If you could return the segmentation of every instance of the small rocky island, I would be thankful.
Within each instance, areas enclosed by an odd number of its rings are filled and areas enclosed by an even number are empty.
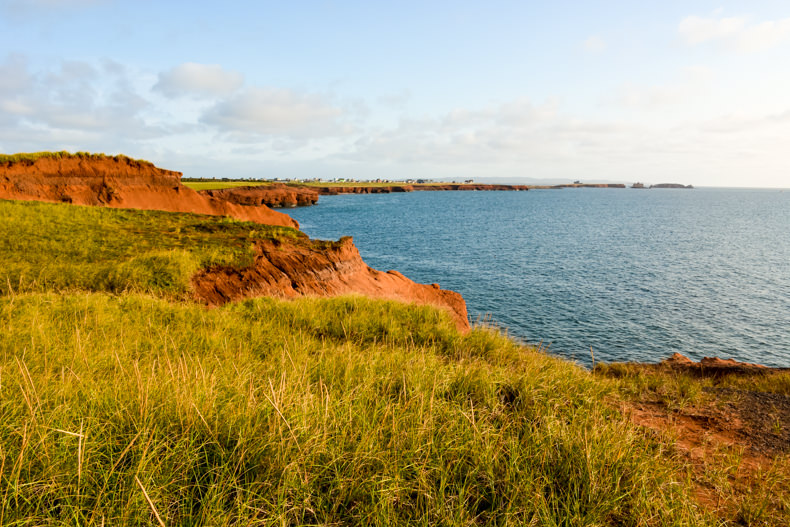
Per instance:
[[[691,189],[695,188],[691,185],[686,185],[674,183],[662,183],[660,184],[652,185],[648,188],[668,188],[687,189]]]

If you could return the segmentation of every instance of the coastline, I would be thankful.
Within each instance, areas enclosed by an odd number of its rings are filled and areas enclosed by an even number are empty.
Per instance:
[[[466,326],[464,299],[435,285],[416,284],[393,270],[384,274],[365,265],[349,237],[332,243],[312,240],[296,229],[198,215],[107,206],[116,195],[133,202],[123,178],[111,176],[84,183],[70,177],[69,195],[96,201],[89,208],[70,203],[39,203],[46,181],[0,180],[30,201],[0,201],[5,219],[9,279],[0,284],[0,313],[9,330],[0,369],[21,374],[19,386],[3,383],[10,410],[3,437],[7,459],[16,459],[24,478],[44,484],[10,486],[7,517],[37,517],[42,524],[59,515],[43,505],[52,497],[78,513],[85,505],[74,493],[73,481],[111,520],[128,516],[134,479],[143,478],[157,503],[176,503],[162,510],[170,524],[197,507],[212,507],[209,517],[233,520],[238,509],[225,499],[204,501],[204,486],[194,483],[219,474],[212,487],[245,500],[245,509],[284,517],[295,509],[259,498],[276,489],[308,505],[293,522],[340,523],[356,518],[360,507],[400,514],[404,524],[432,513],[443,519],[445,500],[470,518],[530,512],[543,503],[533,498],[535,489],[546,489],[554,501],[541,514],[564,513],[582,502],[594,505],[590,521],[621,523],[607,512],[625,504],[632,518],[699,515],[701,526],[709,515],[736,521],[755,508],[775,524],[785,524],[790,440],[790,370],[715,358],[696,362],[677,356],[658,364],[597,364],[591,371],[484,325]],[[265,211],[256,197],[225,192],[210,198]],[[427,295],[431,306],[437,297],[456,304],[455,313],[412,304]],[[39,449],[26,448],[27,430],[43,430]],[[169,174],[160,185],[176,195],[183,193]],[[140,180],[135,185],[156,196],[158,185]],[[402,508],[390,509],[386,496],[397,496]],[[119,463],[128,452],[136,463]],[[117,478],[117,485],[93,485]]]

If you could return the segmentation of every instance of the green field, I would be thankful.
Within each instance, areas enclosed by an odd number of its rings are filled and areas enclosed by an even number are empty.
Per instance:
[[[182,184],[196,191],[207,190],[214,190],[252,186],[265,186],[272,185],[274,182],[248,181],[182,181]],[[306,182],[282,182],[289,186],[312,187],[394,187],[412,185],[404,182],[370,182],[366,181],[356,182],[323,182],[310,181]],[[434,182],[419,184],[420,186],[441,185],[449,183]]]
[[[182,184],[187,187],[197,191],[208,190],[217,190],[253,186],[268,186],[272,183],[264,182],[227,181],[182,181]]]
[[[299,231],[196,215],[0,201],[0,493],[0,525],[529,525],[580,526],[721,525],[694,500],[691,470],[670,441],[635,426],[616,409],[624,381],[596,376],[577,366],[516,342],[485,326],[461,335],[445,312],[428,307],[354,297],[284,301],[258,297],[212,310],[188,301],[189,274],[209,264],[249,266],[252,245],[264,236],[303,241]],[[765,492],[757,492],[731,515],[733,520],[779,525],[788,519],[765,505]]]

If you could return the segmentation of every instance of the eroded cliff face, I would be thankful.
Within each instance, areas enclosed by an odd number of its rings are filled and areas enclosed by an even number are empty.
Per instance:
[[[272,296],[286,298],[302,296],[333,296],[355,293],[372,297],[427,304],[447,309],[462,332],[469,329],[466,304],[462,296],[456,292],[442,289],[436,284],[417,284],[396,271],[381,272],[371,268],[364,263],[350,237],[346,237],[335,243],[312,240],[306,237],[302,240],[266,241],[257,244],[255,264],[247,269],[214,268],[201,271],[193,277],[192,284],[196,298],[211,305],[215,305],[252,296]]]
[[[90,158],[71,157],[53,158],[42,157],[33,161],[22,161],[0,164],[0,198],[5,199],[62,202],[84,205],[196,213],[228,216],[247,221],[298,228],[298,222],[286,215],[272,210],[265,206],[250,206],[200,194],[180,184],[181,173],[157,168],[153,164],[120,157]]]
[[[311,240],[301,232],[282,239],[257,242],[255,264],[247,269],[214,268],[201,271],[192,278],[194,298],[211,306],[254,296],[272,296],[284,298],[303,296],[332,296],[355,293],[374,297],[433,305],[448,310],[461,331],[469,330],[466,305],[460,294],[440,289],[438,285],[417,284],[396,271],[383,272],[367,267],[350,237],[335,243]],[[160,169],[151,164],[122,157],[81,157],[75,156],[0,163],[0,199],[64,202],[84,205],[224,215],[244,220],[299,228],[296,221],[261,204],[262,194],[256,191],[199,193],[181,185],[181,173]],[[284,192],[267,195],[288,202],[318,198],[315,191],[299,192],[295,196]]]
[[[200,191],[201,195],[217,198],[236,204],[252,206],[259,205],[265,205],[269,207],[293,207],[314,205],[318,200],[318,192],[314,189],[303,187],[296,187],[283,184],[240,187],[216,190],[208,190]]]

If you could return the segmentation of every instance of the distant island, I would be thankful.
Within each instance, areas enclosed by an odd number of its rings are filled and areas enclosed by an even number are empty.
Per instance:
[[[687,189],[691,189],[695,188],[691,185],[686,185],[674,183],[662,183],[660,184],[652,185],[648,188],[668,188]]]
[[[668,188],[691,189],[695,188],[691,185],[685,185],[674,183],[663,183],[654,185],[650,185],[648,188],[645,184],[640,182],[637,182],[632,184],[631,188],[636,189]]]

